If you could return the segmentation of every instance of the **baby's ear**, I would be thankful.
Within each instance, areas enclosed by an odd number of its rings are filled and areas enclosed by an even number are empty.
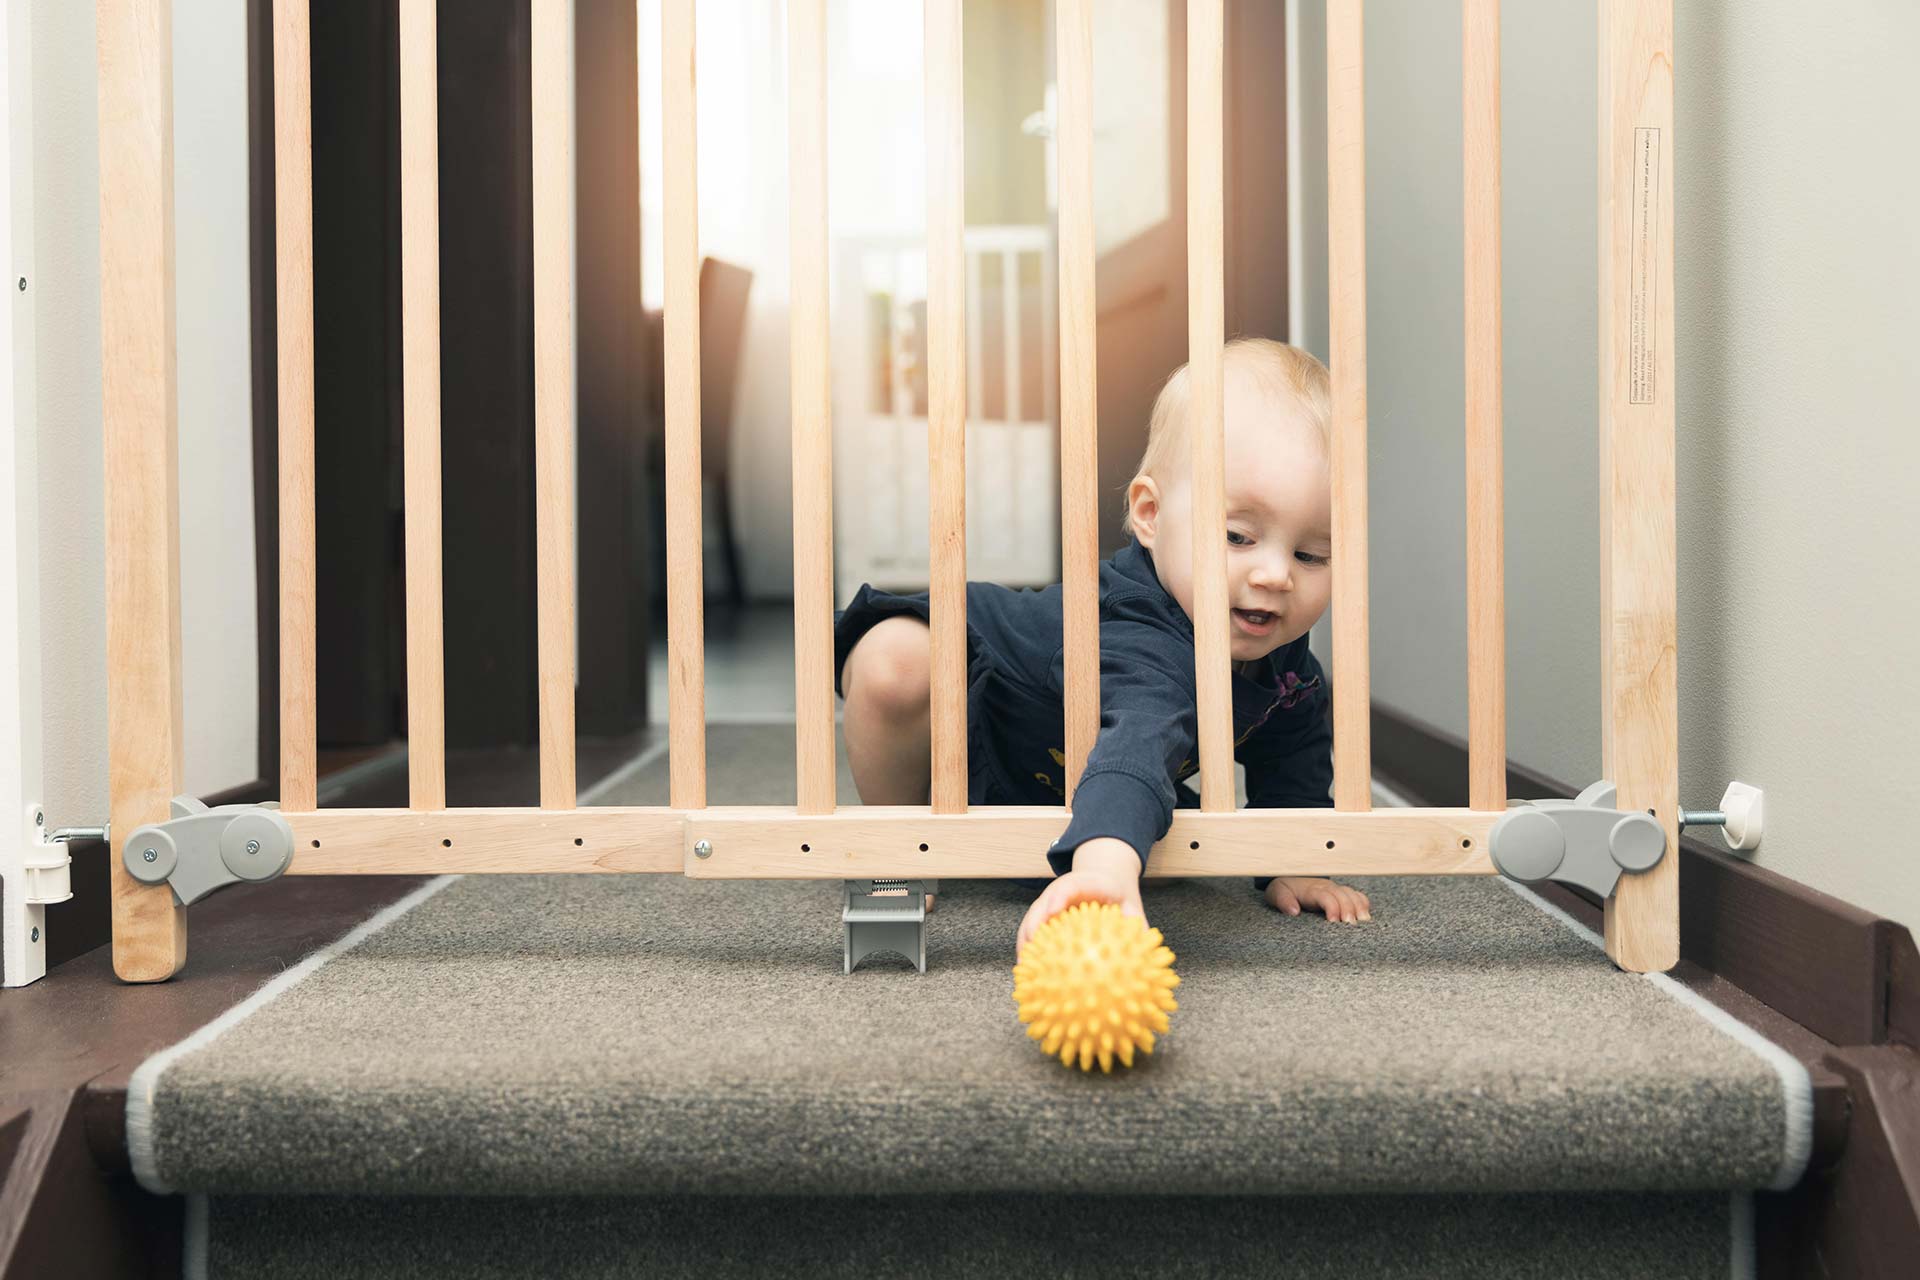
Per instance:
[[[1155,480],[1148,474],[1135,475],[1128,488],[1129,508],[1129,524],[1134,537],[1145,547],[1151,548],[1154,542],[1160,495]]]

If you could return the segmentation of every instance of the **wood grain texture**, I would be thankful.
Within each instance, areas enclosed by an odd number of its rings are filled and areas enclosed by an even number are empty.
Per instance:
[[[1049,877],[1044,851],[1066,826],[1067,816],[1059,807],[975,807],[964,815],[937,815],[925,807],[870,806],[812,817],[790,808],[715,808],[687,816],[685,874],[697,878],[839,879],[874,876],[995,877]],[[1254,810],[1220,813],[1179,810],[1167,835],[1149,855],[1156,875],[1395,874],[1491,874],[1485,841],[1497,814],[1461,810],[1395,809],[1359,814],[1314,810]],[[696,857],[693,844],[704,839],[712,848],[709,858]]]
[[[665,808],[595,807],[567,810],[492,807],[432,811],[329,809],[306,815],[289,815],[296,841],[289,875],[371,874],[681,872],[685,812]]]
[[[1469,774],[1470,803],[1477,809],[1498,810],[1506,806],[1506,728],[1503,498],[1500,0],[1463,0],[1464,349],[1465,375]]]
[[[102,371],[110,827],[117,837],[110,864],[114,972],[125,982],[164,981],[180,969],[186,958],[186,916],[167,885],[145,886],[127,874],[120,859],[125,836],[143,824],[166,820],[183,784],[176,367],[173,246],[171,0],[101,0],[97,9]]]
[[[573,184],[570,42],[571,5],[565,0],[533,0],[530,29],[533,253],[537,639],[540,791],[542,808],[572,809],[576,799],[575,718],[575,538],[573,442],[575,427]]]
[[[926,0],[924,18],[926,166],[927,178],[927,348],[930,533],[931,805],[937,813],[965,813],[968,796],[966,572],[966,437],[968,406],[967,322],[964,229],[964,100],[962,70],[962,17],[960,0]]]
[[[1367,432],[1365,194],[1363,19],[1362,0],[1330,0],[1327,16],[1330,371],[1333,397],[1332,482],[1333,531],[1333,641],[1334,799],[1339,810],[1364,811],[1371,807]]]
[[[1060,446],[1066,794],[1071,803],[1099,728],[1099,475],[1098,471],[1096,266],[1092,190],[1092,0],[1057,0],[1056,29],[1058,96],[1057,160],[1058,168]]]
[[[1678,798],[1673,243],[1673,52],[1671,0],[1602,0],[1600,7],[1600,119],[1599,422],[1601,469],[1603,775],[1618,784],[1620,809],[1647,809],[1665,828],[1669,855],[1647,873],[1624,875],[1605,911],[1607,953],[1625,970],[1665,971],[1679,958]]]
[[[1069,819],[1060,807],[975,807],[965,814],[935,814],[929,806],[868,806],[809,816],[791,805],[706,808],[592,807],[567,811],[519,808],[466,808],[430,812],[378,809],[330,809],[290,816],[296,849],[288,875],[502,873],[684,873],[693,878],[839,879],[871,876],[1044,877],[1049,875],[1044,852]],[[1214,815],[1183,809],[1151,854],[1157,875],[1337,874],[1490,874],[1485,840],[1499,814],[1459,809],[1395,809],[1359,814],[1317,810],[1247,810]],[[711,856],[699,858],[694,845],[705,840]]]
[[[401,237],[407,688],[410,801],[415,810],[445,807],[445,740],[440,415],[440,356],[437,95],[437,33],[435,0],[401,0],[399,15],[401,174]]]
[[[662,0],[664,359],[663,381],[665,404],[670,797],[677,808],[703,808],[706,804],[706,760],[704,658],[703,488],[697,152],[697,30],[694,0]]]
[[[826,46],[824,0],[794,0],[788,7],[791,282],[790,327],[794,592],[795,616],[797,795],[803,812],[830,813],[836,802],[833,647],[832,445],[827,244]]]
[[[1195,639],[1198,756],[1201,776],[1201,808],[1208,812],[1231,811],[1235,805],[1230,652],[1231,607],[1227,587],[1224,452],[1224,0],[1189,0],[1187,11],[1187,160],[1189,364],[1188,434],[1191,451],[1192,602]]]
[[[288,811],[311,810],[317,806],[316,545],[315,536],[313,224],[309,7],[305,0],[274,0],[273,13],[275,284],[277,399],[280,804]]]

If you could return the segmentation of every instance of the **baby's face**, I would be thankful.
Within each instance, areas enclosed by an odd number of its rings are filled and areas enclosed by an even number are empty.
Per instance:
[[[1331,599],[1330,475],[1318,433],[1289,406],[1276,406],[1229,378],[1225,409],[1226,525],[1230,652],[1234,661],[1256,660],[1304,635],[1324,613]],[[1152,499],[1137,480],[1132,492],[1135,530],[1152,552],[1159,581],[1193,618],[1193,490],[1184,469]]]

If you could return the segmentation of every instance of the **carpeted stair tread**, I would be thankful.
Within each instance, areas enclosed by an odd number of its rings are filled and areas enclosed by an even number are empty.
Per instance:
[[[1272,913],[1245,881],[1183,882],[1148,890],[1148,916],[1178,953],[1180,1011],[1156,1055],[1132,1073],[1084,1076],[1040,1055],[1012,1014],[1010,941],[1030,895],[1011,884],[947,882],[930,926],[926,976],[888,957],[842,976],[837,884],[601,877],[471,877],[457,881],[162,1073],[151,1095],[149,1160],[159,1182],[185,1190],[462,1195],[812,1194],[1014,1192],[1177,1194],[1712,1189],[1763,1186],[1776,1178],[1790,1136],[1782,1084],[1772,1065],[1642,978],[1615,971],[1600,951],[1503,885],[1478,877],[1357,880],[1373,898],[1373,924],[1348,927]]]

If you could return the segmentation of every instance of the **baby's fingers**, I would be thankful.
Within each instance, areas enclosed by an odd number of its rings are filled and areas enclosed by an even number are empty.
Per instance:
[[[1301,900],[1291,889],[1283,878],[1274,878],[1267,887],[1266,898],[1269,904],[1287,915],[1297,916],[1302,908]]]
[[[1363,893],[1346,886],[1336,886],[1334,892],[1329,895],[1335,901],[1327,907],[1327,915],[1344,923],[1352,923],[1371,919],[1368,900]]]
[[[1016,940],[1016,958],[1020,953],[1031,937],[1046,921],[1063,908],[1066,891],[1061,888],[1061,882],[1057,880],[1044,889],[1029,907],[1020,925]]]

